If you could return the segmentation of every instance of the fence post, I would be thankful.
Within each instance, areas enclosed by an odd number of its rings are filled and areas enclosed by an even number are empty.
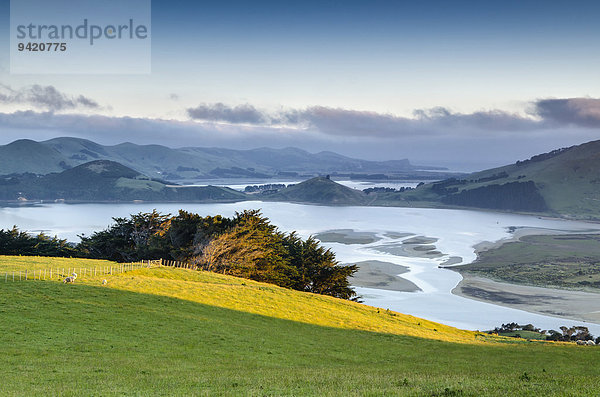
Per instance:
[[[12,278],[13,283],[15,280],[15,271],[13,271]]]
[[[28,271],[26,268],[25,273],[25,279],[27,282],[28,278]]]

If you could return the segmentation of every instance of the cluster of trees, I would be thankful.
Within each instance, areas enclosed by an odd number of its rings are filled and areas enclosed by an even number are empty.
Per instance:
[[[190,262],[205,270],[271,283],[287,288],[328,295],[345,299],[355,299],[356,294],[350,287],[348,279],[357,269],[356,265],[342,266],[336,261],[333,251],[322,247],[318,241],[311,237],[305,240],[294,233],[283,233],[256,209],[239,213],[230,219],[219,215],[203,217],[197,214],[181,211],[175,216],[165,215],[156,211],[132,215],[128,218],[113,218],[114,222],[109,228],[94,233],[90,236],[80,236],[81,242],[76,246],[69,246],[64,240],[50,239],[43,235],[33,237],[16,229],[0,233],[0,254],[63,256],[74,256],[123,262],[162,258]],[[29,241],[28,245],[20,241]]]
[[[245,187],[244,192],[247,193],[265,193],[276,192],[280,190],[285,188],[287,186],[284,184],[264,184],[262,185],[249,185]],[[293,187],[293,184],[289,185]]]
[[[0,229],[0,254],[7,255],[29,255],[52,256],[59,256],[64,257],[75,256],[77,252],[76,248],[65,240],[58,239],[57,237],[49,237],[43,233],[33,236],[23,231],[20,231],[16,226],[11,229]]]
[[[594,340],[594,336],[590,333],[587,327],[580,326],[576,326],[572,327],[560,326],[560,332],[555,330],[549,330],[548,333],[549,334],[546,338],[547,340],[560,341],[576,341],[580,340],[585,341],[590,340]],[[596,343],[600,343],[600,336],[595,341]]]
[[[549,159],[563,153],[572,148],[573,147],[569,147],[565,148],[561,148],[553,150],[547,153],[536,155],[527,160],[519,161],[515,163],[517,166],[521,166],[532,162],[537,162]]]
[[[372,188],[367,188],[362,190],[363,192],[367,194],[374,193],[390,193],[399,192],[401,193],[407,191],[414,190],[414,188],[410,187],[401,187],[397,189],[393,188],[385,187],[374,187]]]
[[[506,333],[513,333],[516,331],[529,331],[536,332],[542,335],[545,335],[546,340],[557,341],[583,341],[594,340],[594,336],[590,333],[588,328],[583,326],[576,326],[570,327],[562,326],[559,328],[561,332],[554,330],[542,330],[533,326],[532,324],[520,325],[514,322],[503,324],[500,327],[496,327],[491,333],[501,334]],[[600,344],[600,336],[595,339],[596,344]],[[515,337],[520,337],[519,334],[515,334]]]
[[[534,327],[532,324],[520,325],[518,323],[512,322],[510,323],[502,324],[501,327],[497,327],[492,331],[495,333],[504,333],[516,331],[520,330],[537,332],[541,332],[542,331],[538,328]]]

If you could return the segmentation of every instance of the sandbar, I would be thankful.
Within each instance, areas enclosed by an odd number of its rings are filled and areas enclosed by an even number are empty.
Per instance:
[[[401,274],[410,271],[407,267],[388,262],[373,260],[369,260],[355,263],[360,269],[349,279],[351,286],[406,292],[415,292],[421,290],[414,283],[399,276]]]

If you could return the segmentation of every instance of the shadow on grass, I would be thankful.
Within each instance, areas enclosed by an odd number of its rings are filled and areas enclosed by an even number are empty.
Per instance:
[[[467,345],[403,336],[319,326],[238,311],[167,297],[86,285],[67,285],[45,282],[0,284],[0,373],[5,373],[3,389],[10,394],[161,394],[228,394],[233,388],[241,394],[363,394],[357,391],[380,393],[403,390],[433,395],[448,388],[472,393],[488,387],[519,392],[524,385],[518,374],[529,373],[532,380],[527,387],[538,392],[600,386],[597,374],[600,369],[600,349],[579,349],[573,346],[536,344],[500,345]]]

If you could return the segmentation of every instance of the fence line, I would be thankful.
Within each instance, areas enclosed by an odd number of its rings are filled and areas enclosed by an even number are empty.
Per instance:
[[[179,268],[183,268],[188,269],[197,270],[197,266],[194,265],[187,262],[176,261],[170,260],[161,259],[153,262],[156,262],[162,266],[174,267]]]
[[[162,265],[162,259],[158,260],[146,260],[135,262],[118,264],[115,266],[90,267],[58,268],[34,269],[33,271],[25,270],[20,270],[6,271],[4,281],[8,282],[36,280],[52,280],[53,278],[63,280],[76,272],[78,278],[83,278],[89,276],[113,275],[143,268],[149,268]],[[176,267],[184,267],[180,265]],[[181,264],[184,262],[177,262]]]

